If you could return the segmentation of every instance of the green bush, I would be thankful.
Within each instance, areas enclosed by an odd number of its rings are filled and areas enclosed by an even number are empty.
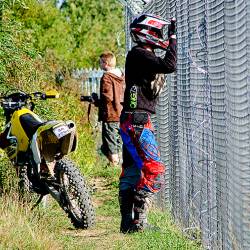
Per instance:
[[[95,142],[86,118],[86,108],[80,104],[79,97],[79,84],[68,75],[65,78],[64,86],[57,86],[55,83],[55,72],[60,65],[55,58],[56,53],[50,42],[51,58],[45,57],[48,55],[47,50],[40,53],[37,47],[39,47],[36,41],[42,42],[37,34],[45,37],[50,33],[41,33],[46,31],[46,27],[55,27],[55,22],[58,22],[57,18],[53,19],[53,15],[57,16],[59,12],[49,1],[42,4],[36,1],[30,0],[28,1],[8,1],[9,5],[5,5],[1,21],[0,40],[0,93],[5,93],[8,89],[15,88],[29,92],[38,91],[55,88],[61,93],[60,99],[38,102],[35,111],[39,115],[45,120],[52,119],[58,119],[65,120],[70,119],[76,122],[79,136],[79,146],[77,151],[71,156],[81,168],[82,172],[91,173],[98,156],[96,152]],[[16,173],[9,174],[10,165],[5,157],[1,155],[0,174],[0,190],[6,189],[9,184],[13,182],[12,177]],[[0,109],[0,119],[1,129],[3,129],[4,123],[4,119],[2,109]],[[42,20],[38,20],[38,13]],[[59,39],[59,34],[55,41]],[[64,17],[60,16],[61,20]]]

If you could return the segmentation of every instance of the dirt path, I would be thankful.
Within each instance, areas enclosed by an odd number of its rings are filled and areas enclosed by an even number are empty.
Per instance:
[[[106,203],[115,201],[110,191],[109,184],[105,178],[98,177],[93,180],[90,184],[94,190],[94,194],[92,196],[93,202],[96,212],[96,221],[94,227],[87,230],[67,230],[63,232],[64,235],[71,236],[79,240],[87,243],[91,242],[94,247],[93,249],[114,249],[110,248],[115,242],[123,240],[125,236],[119,233],[119,218],[117,215],[117,210],[115,214],[110,214],[110,212],[105,210],[110,208],[113,209],[111,205],[106,205]]]

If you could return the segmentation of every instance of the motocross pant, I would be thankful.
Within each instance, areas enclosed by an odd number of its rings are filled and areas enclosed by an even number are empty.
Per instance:
[[[123,142],[123,159],[122,172],[120,178],[119,188],[120,192],[120,200],[127,200],[121,196],[130,193],[129,201],[133,195],[133,210],[134,217],[131,224],[138,224],[141,228],[148,223],[147,222],[146,214],[148,209],[148,200],[152,199],[152,195],[156,193],[160,190],[162,183],[162,179],[165,169],[164,165],[160,159],[160,155],[157,143],[155,139],[154,132],[150,116],[147,112],[136,111],[138,112],[124,112],[121,117],[120,131]],[[130,208],[127,212],[127,218],[132,218],[128,214],[132,212]],[[121,232],[123,227],[121,223]],[[124,211],[121,215],[125,214]],[[131,192],[133,189],[133,194]],[[121,202],[120,207],[121,209]]]

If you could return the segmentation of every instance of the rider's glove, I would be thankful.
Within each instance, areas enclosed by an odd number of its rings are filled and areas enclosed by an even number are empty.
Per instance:
[[[169,39],[173,38],[171,39],[176,39],[176,20],[177,19],[173,18],[170,20],[171,22],[168,27],[168,37]]]

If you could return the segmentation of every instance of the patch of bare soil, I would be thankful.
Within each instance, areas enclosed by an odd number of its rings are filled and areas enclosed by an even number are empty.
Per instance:
[[[92,180],[90,184],[92,188],[94,194],[93,197],[93,203],[95,207],[101,206],[105,200],[109,199],[110,198],[108,194],[109,193],[108,189],[107,185],[108,186],[107,180],[104,178],[99,177]]]

